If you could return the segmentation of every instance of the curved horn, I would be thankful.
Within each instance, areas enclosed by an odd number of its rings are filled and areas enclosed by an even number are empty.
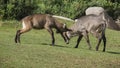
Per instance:
[[[66,17],[53,15],[52,17],[58,18],[66,20],[73,22],[75,21],[71,19]]]

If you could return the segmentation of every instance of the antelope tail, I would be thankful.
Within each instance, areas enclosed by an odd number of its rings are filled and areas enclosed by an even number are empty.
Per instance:
[[[66,20],[73,22],[75,22],[75,21],[69,18],[61,16],[52,15],[52,17],[58,18]]]

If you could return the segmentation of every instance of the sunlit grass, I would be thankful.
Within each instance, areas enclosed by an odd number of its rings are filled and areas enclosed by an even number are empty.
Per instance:
[[[31,30],[31,31],[26,33],[21,36],[21,44],[15,44],[14,41],[15,34],[17,29],[19,29],[19,27],[17,28],[15,27],[14,23],[6,24],[7,23],[1,25],[0,30],[0,68],[119,68],[120,66],[120,32],[107,29],[106,33],[107,41],[107,45],[106,52],[102,52],[103,47],[103,43],[101,43],[99,51],[95,51],[95,48],[97,41],[95,38],[90,35],[90,38],[92,46],[92,50],[88,50],[88,47],[86,42],[83,38],[77,49],[74,48],[75,45],[77,40],[77,37],[75,37],[70,40],[70,44],[66,45],[64,41],[60,35],[55,33],[55,40],[56,38],[55,46],[50,46],[51,42],[51,38],[49,33],[45,30]]]

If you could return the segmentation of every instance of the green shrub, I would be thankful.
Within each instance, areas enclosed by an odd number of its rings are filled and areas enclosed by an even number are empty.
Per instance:
[[[30,15],[36,13],[48,14],[59,15],[67,17],[74,19],[79,17],[85,14],[86,7],[87,8],[93,6],[100,6],[106,9],[104,10],[107,10],[108,14],[114,18],[115,20],[119,15],[120,17],[120,5],[119,0],[114,0],[116,1],[110,0],[1,0],[0,3],[0,16],[2,16],[2,18],[7,19],[16,19],[18,20],[28,15]],[[9,2],[4,2],[7,1]]]

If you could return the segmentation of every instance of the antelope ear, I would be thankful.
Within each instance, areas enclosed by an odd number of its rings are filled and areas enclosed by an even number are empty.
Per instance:
[[[63,28],[66,28],[66,24],[65,25],[64,23]]]

